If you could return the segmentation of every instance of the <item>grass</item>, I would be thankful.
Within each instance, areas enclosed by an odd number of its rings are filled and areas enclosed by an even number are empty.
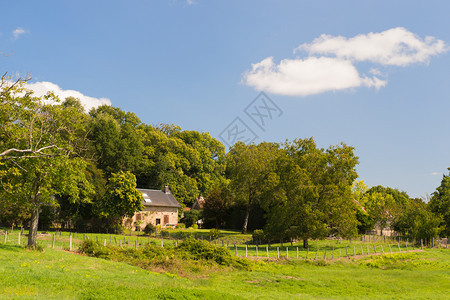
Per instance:
[[[182,277],[166,273],[160,274],[124,263],[79,255],[46,246],[43,252],[29,251],[11,241],[6,246],[0,236],[0,299],[114,299],[118,298],[135,299],[275,299],[293,298],[357,299],[450,299],[450,251],[443,249],[435,249],[418,252],[399,253],[365,257],[358,259],[346,259],[327,261],[320,259],[307,261],[282,259],[273,261],[258,261],[253,263],[252,271],[234,270],[227,268],[218,269],[199,277]],[[327,247],[326,242],[316,244],[320,247]],[[329,247],[337,246],[336,242],[330,242]]]

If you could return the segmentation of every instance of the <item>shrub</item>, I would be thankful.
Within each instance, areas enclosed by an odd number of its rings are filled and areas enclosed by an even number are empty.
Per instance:
[[[193,224],[192,227],[194,230],[198,229],[198,225],[197,224]]]
[[[265,241],[265,234],[263,230],[254,230],[252,236],[253,243],[261,244],[262,243]]]
[[[181,229],[187,228],[185,227],[187,226],[183,223],[178,223],[176,227],[176,228]]]
[[[155,232],[156,230],[155,226],[153,224],[149,223],[145,226],[144,230],[145,234],[149,235]]]
[[[110,254],[112,253],[110,249],[102,245],[98,242],[90,240],[86,240],[80,245],[79,250],[79,252],[86,255],[91,256],[102,258],[109,258]]]
[[[210,230],[209,234],[212,239],[216,239],[220,237],[220,230],[214,228]]]
[[[161,232],[161,236],[164,237],[169,237],[170,236],[170,232],[167,230],[162,230]]]

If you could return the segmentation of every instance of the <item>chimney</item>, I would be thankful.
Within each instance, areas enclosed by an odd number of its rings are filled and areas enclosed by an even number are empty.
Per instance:
[[[170,193],[168,185],[165,185],[164,188],[164,190],[163,190],[165,194],[169,194]]]

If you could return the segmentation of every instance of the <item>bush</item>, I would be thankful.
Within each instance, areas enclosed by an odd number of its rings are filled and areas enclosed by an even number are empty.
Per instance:
[[[193,209],[193,210],[186,211],[184,212],[184,216],[182,220],[186,227],[190,227],[196,225],[196,222],[200,219],[202,218],[202,212],[198,210]]]
[[[161,236],[164,237],[169,237],[170,236],[170,232],[167,230],[162,230],[161,232]]]
[[[146,225],[144,229],[145,234],[149,235],[155,232],[156,230],[155,226],[152,224],[150,223]]]
[[[187,228],[185,227],[187,226],[183,223],[178,223],[176,227],[176,228],[181,229]]]
[[[252,236],[253,243],[260,244],[264,242],[266,238],[265,239],[265,234],[263,230],[254,230]]]
[[[209,234],[212,239],[216,239],[220,237],[220,230],[214,228],[210,230]]]
[[[198,225],[197,224],[193,224],[192,227],[194,230],[198,229]]]
[[[91,256],[102,258],[109,258],[112,252],[109,248],[102,245],[98,242],[90,240],[86,240],[80,245],[79,250],[79,252],[86,255]]]

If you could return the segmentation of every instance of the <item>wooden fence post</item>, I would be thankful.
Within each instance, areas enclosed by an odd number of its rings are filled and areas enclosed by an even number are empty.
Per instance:
[[[323,259],[326,260],[326,250],[324,251],[324,255]]]
[[[361,243],[360,247],[361,249],[361,255],[364,255],[363,251],[363,247]]]
[[[286,258],[289,258],[289,251],[287,246],[286,249]]]
[[[277,247],[277,258],[280,258],[279,251],[279,247]]]
[[[72,236],[70,233],[69,242],[70,240],[69,246],[69,250],[72,251]]]
[[[339,248],[339,254],[338,258],[342,257],[341,256],[341,248]]]
[[[135,249],[137,249],[138,245],[138,239],[136,239],[135,242]]]
[[[258,245],[256,245],[256,257],[258,257]]]
[[[297,246],[296,248],[296,254],[297,260],[299,257],[299,251]]]
[[[103,246],[106,246],[106,239],[104,239]]]
[[[401,252],[400,243],[401,242],[398,242],[398,246],[399,252]]]
[[[421,250],[423,250],[423,239],[421,239]]]
[[[266,253],[268,259],[269,257],[269,248],[270,247],[266,246]]]
[[[248,246],[246,243],[245,248],[245,257],[247,257],[248,253]]]
[[[366,245],[367,251],[367,255],[369,255],[369,245]]]
[[[319,248],[317,248],[316,254],[314,260],[316,260],[319,252]]]
[[[379,245],[381,246],[382,253],[384,254],[384,252],[383,245]]]
[[[21,245],[21,234],[19,231],[18,236],[18,245]]]
[[[8,233],[6,229],[5,231],[4,242],[6,245],[7,241],[7,237]]]
[[[392,251],[391,246],[392,245],[388,244],[390,253],[392,254]]]
[[[52,243],[52,249],[56,248],[55,247],[55,242],[56,234],[53,234]]]
[[[235,244],[235,256],[238,256],[237,247]]]

